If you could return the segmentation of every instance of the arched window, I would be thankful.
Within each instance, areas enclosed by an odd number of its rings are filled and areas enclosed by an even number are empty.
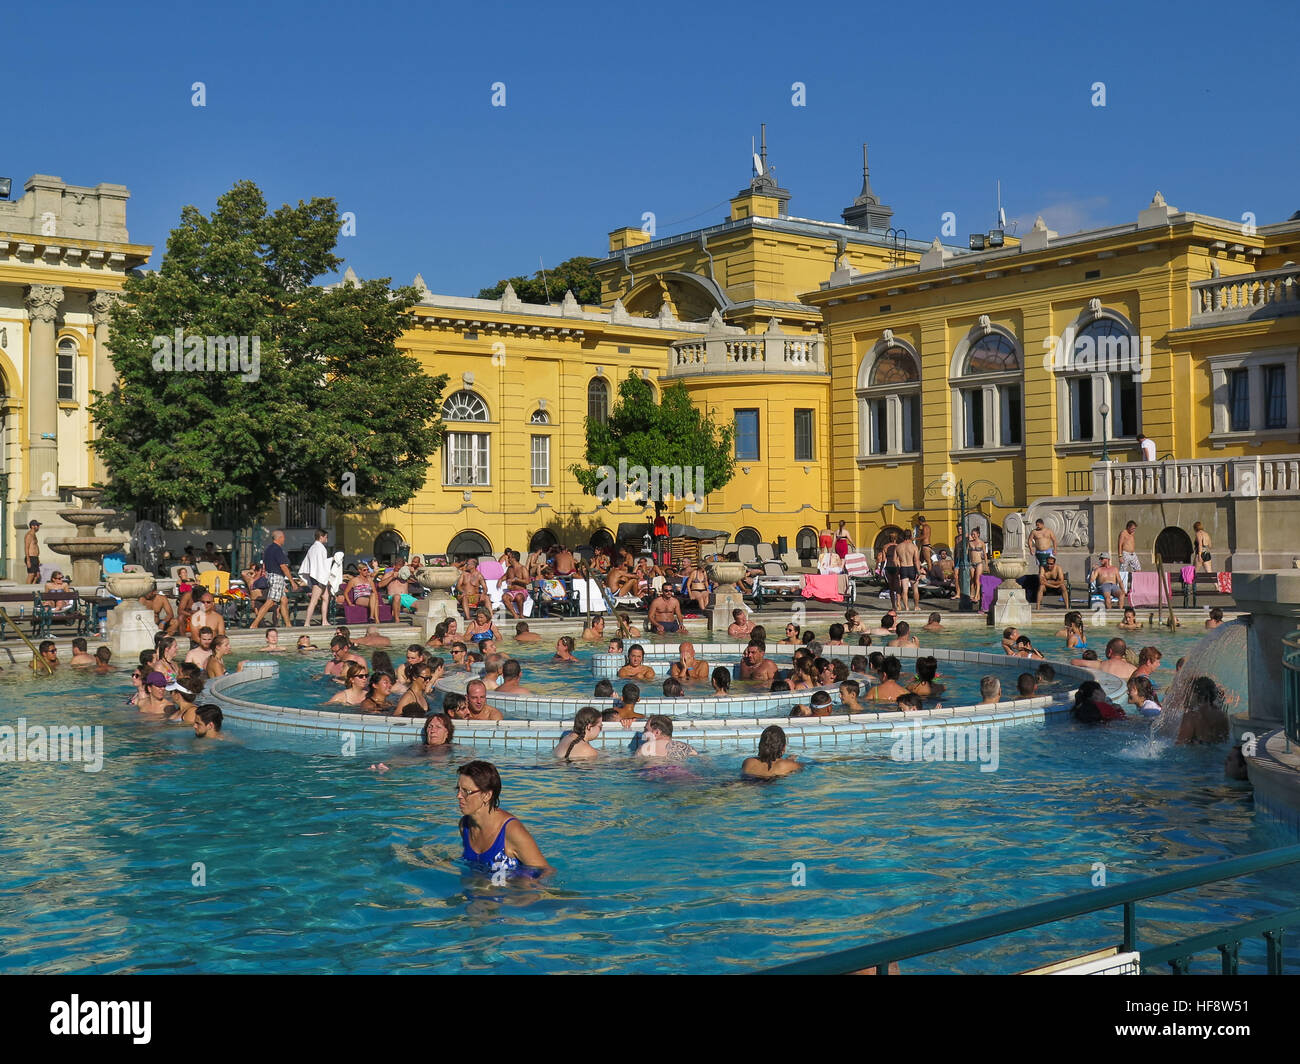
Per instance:
[[[1148,356],[1141,339],[1122,315],[1095,305],[1071,329],[1061,344],[1070,348],[1056,353],[1054,364],[1058,377],[1058,422],[1063,443],[1101,444],[1106,441],[1136,436],[1141,429],[1140,379]]]
[[[614,545],[614,537],[607,529],[601,528],[595,531],[591,536],[589,540],[589,545],[594,549],[609,551]]]
[[[589,383],[587,391],[588,409],[587,418],[594,422],[602,424],[608,422],[609,410],[609,386],[607,381],[600,377],[595,377]]]
[[[874,553],[878,555],[884,548],[889,541],[891,534],[896,539],[902,533],[902,529],[898,526],[894,525],[887,525],[879,532],[874,541],[873,546]]]
[[[996,447],[1020,447],[1023,443],[1023,379],[1021,358],[1014,338],[1004,330],[983,322],[963,340],[955,352],[950,380],[953,396],[953,450],[985,450]]]
[[[860,368],[856,393],[859,403],[860,442],[859,457],[919,454],[921,437],[920,403],[921,399],[920,361],[915,351],[896,342],[881,341],[864,360]]]
[[[373,555],[380,563],[385,565],[390,564],[400,556],[405,560],[402,550],[404,543],[402,535],[394,530],[386,530],[378,535],[373,542]]]
[[[482,556],[488,556],[493,553],[489,541],[482,535],[475,531],[462,531],[455,536],[448,545],[447,552],[448,558],[453,561],[461,561],[471,558],[478,558]]]
[[[734,536],[734,542],[738,545],[747,545],[755,547],[763,541],[759,532],[752,527],[747,526],[740,529]]]
[[[818,556],[818,544],[819,534],[817,530],[805,525],[795,536],[795,546],[796,554],[803,565],[811,566],[816,564]]]
[[[446,435],[444,485],[458,487],[483,486],[490,484],[490,434],[486,432],[470,432],[448,431]],[[486,404],[480,396],[470,390],[460,390],[444,402],[443,419],[448,422],[487,422],[489,418]]]
[[[1170,526],[1163,529],[1157,537],[1154,549],[1155,553],[1164,564],[1186,564],[1192,562],[1193,543],[1186,531],[1176,526]]]
[[[530,418],[530,424],[537,425],[546,425],[550,424],[549,416],[545,410],[539,409],[534,411]]]
[[[79,349],[76,341],[71,338],[64,338],[59,341],[57,349],[57,402],[72,402],[76,401],[75,380],[76,361]]]
[[[549,550],[557,545],[558,542],[554,534],[549,529],[540,529],[532,535],[529,541],[528,551],[531,553],[538,550]]]

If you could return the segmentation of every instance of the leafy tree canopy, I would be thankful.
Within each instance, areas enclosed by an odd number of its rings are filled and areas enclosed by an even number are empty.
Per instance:
[[[578,303],[584,305],[599,305],[601,300],[600,284],[590,268],[598,260],[591,257],[573,257],[545,271],[545,283],[540,270],[531,277],[517,276],[502,280],[492,287],[481,289],[477,297],[488,299],[500,299],[508,282],[514,287],[516,294],[522,302],[544,304],[562,302],[566,290],[572,290]]]
[[[183,210],[158,271],[128,278],[110,328],[111,357],[119,377],[111,392],[99,395],[90,408],[101,433],[93,443],[110,471],[106,494],[115,505],[136,508],[159,506],[205,511],[232,504],[248,518],[266,511],[280,495],[302,493],[337,510],[406,504],[425,482],[431,456],[442,443],[441,404],[446,378],[426,376],[418,361],[397,347],[419,294],[412,288],[390,290],[387,278],[325,289],[312,281],[342,264],[333,253],[340,224],[335,201],[323,197],[270,213],[258,186],[245,180],[223,195],[209,218],[192,205]]]
[[[691,470],[703,469],[704,487],[695,486],[696,497],[723,487],[734,477],[734,424],[718,425],[712,417],[693,404],[681,381],[665,388],[661,402],[656,402],[651,385],[633,372],[619,386],[619,398],[605,423],[587,419],[587,465],[575,464],[569,468],[586,494],[600,495],[608,479],[608,469],[618,469],[621,458],[629,470],[633,467]],[[655,500],[660,510],[662,498]]]

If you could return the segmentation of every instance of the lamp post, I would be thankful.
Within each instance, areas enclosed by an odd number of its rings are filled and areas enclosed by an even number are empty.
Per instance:
[[[1103,452],[1101,457],[1101,461],[1105,462],[1109,461],[1108,452],[1108,441],[1107,422],[1110,411],[1109,405],[1103,402],[1098,409],[1102,419],[1103,435]]]

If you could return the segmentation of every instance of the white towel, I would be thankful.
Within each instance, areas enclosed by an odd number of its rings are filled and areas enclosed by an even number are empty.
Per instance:
[[[331,596],[337,594],[344,581],[343,552],[339,551],[334,554],[333,558],[329,563],[327,580]]]

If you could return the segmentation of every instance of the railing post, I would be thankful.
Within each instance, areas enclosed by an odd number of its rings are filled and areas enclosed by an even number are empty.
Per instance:
[[[1134,902],[1128,902],[1123,905],[1123,939],[1122,952],[1132,952],[1136,950],[1137,933],[1136,928],[1136,911]]]
[[[1283,975],[1283,959],[1282,946],[1283,930],[1279,929],[1275,931],[1266,931],[1263,936],[1266,942],[1266,968],[1269,975]]]
[[[1221,968],[1221,974],[1228,976],[1234,976],[1239,974],[1239,942],[1229,942],[1218,947],[1222,957]]]

